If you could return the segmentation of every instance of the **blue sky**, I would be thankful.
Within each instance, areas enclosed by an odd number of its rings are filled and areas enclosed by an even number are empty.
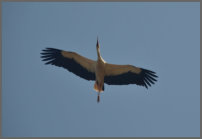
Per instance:
[[[82,3],[42,2],[3,2],[2,7],[2,135],[6,137],[122,137],[200,137],[200,13],[200,2],[178,3],[147,3],[127,2],[101,3],[97,2],[93,3],[87,2]],[[101,53],[106,62],[117,64],[130,64],[155,71],[159,77],[157,83],[148,89],[136,85],[116,86],[105,85],[105,91],[101,95],[101,103],[96,102],[97,94],[93,89],[94,82],[85,80],[78,77],[64,69],[50,65],[46,65],[41,61],[40,54],[41,50],[47,47],[51,47],[76,52],[91,59],[97,60],[96,49],[96,40],[99,35]]]

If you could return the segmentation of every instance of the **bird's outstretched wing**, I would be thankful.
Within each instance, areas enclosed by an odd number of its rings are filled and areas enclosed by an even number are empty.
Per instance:
[[[41,61],[46,61],[45,65],[46,64],[51,64],[60,67],[62,67],[82,78],[86,79],[87,80],[95,80],[95,61],[88,59],[74,52],[70,52],[57,49],[53,48],[47,48],[43,50],[41,51],[44,51],[40,54],[43,55],[40,57],[44,60]]]
[[[119,85],[136,84],[148,88],[148,86],[150,86],[155,83],[157,77],[158,77],[155,72],[145,69],[136,67],[131,65],[120,65],[110,64],[106,63],[105,69],[105,73],[104,82],[109,85]]]

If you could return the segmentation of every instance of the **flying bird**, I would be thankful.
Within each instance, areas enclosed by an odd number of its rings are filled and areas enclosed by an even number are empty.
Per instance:
[[[92,60],[82,56],[75,52],[67,51],[62,50],[53,48],[47,48],[43,50],[42,49],[41,55],[42,61],[46,61],[45,65],[46,64],[49,64],[64,68],[82,78],[87,80],[91,80],[95,81],[94,88],[98,93],[97,102],[101,101],[100,100],[100,93],[104,91],[104,83],[108,84],[109,85],[123,85],[134,84],[142,86],[147,88],[156,82],[158,77],[155,72],[142,68],[137,67],[132,65],[122,65],[110,64],[104,61],[104,60],[101,56],[100,51],[100,47],[99,42],[97,37],[96,49],[97,51],[97,60]]]

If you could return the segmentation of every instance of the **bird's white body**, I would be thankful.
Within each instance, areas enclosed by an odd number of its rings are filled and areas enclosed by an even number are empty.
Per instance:
[[[96,70],[95,74],[96,76],[96,81],[94,87],[95,90],[99,92],[105,91],[103,89],[104,82],[105,68],[105,62],[100,59],[98,59],[96,63]]]

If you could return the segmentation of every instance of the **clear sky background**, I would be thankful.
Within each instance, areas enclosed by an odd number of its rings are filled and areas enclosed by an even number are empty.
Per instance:
[[[145,3],[129,2],[113,3],[85,2],[67,3],[45,2],[36,3],[30,2],[3,2],[2,7],[2,92],[2,135],[6,137],[18,137],[22,136],[37,137],[156,137],[200,137],[200,131],[200,15],[200,2],[178,3]],[[157,83],[148,89],[136,85],[116,86],[105,85],[105,90],[101,97],[101,103],[96,102],[97,94],[93,89],[94,82],[85,80],[78,77],[64,69],[50,65],[44,65],[40,57],[41,50],[47,47],[51,47],[69,51],[74,51],[86,57],[96,60],[96,40],[99,35],[101,53],[103,58],[109,63],[120,64],[129,64],[155,71],[159,77]]]

